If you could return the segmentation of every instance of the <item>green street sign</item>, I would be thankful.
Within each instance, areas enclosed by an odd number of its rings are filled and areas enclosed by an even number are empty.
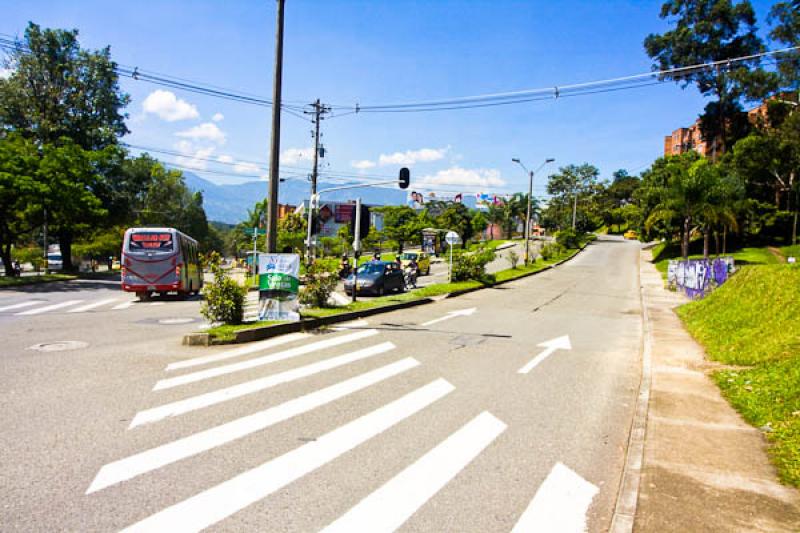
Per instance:
[[[244,232],[245,231],[246,235],[252,236],[254,235],[254,231],[257,231],[257,234],[260,236],[266,235],[266,229],[256,228],[245,228]]]

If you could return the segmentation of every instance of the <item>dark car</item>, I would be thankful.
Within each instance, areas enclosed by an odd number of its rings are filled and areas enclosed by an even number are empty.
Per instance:
[[[396,262],[378,261],[370,261],[359,266],[357,273],[357,294],[371,294],[380,296],[388,292],[396,290],[402,293],[405,289],[403,272]],[[354,277],[352,274],[345,279],[344,284],[345,291],[347,295],[352,295]]]

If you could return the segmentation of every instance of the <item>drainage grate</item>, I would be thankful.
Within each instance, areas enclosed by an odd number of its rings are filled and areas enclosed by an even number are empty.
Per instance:
[[[56,342],[44,343],[40,343],[29,347],[28,349],[43,352],[51,352],[75,350],[88,347],[88,343],[80,341],[54,341]]]

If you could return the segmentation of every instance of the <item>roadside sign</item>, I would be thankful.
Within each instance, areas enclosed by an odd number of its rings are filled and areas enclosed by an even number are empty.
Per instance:
[[[461,240],[459,236],[456,232],[452,231],[449,231],[445,236],[445,241],[452,246],[453,245],[458,244],[462,241]]]
[[[258,228],[245,228],[244,231],[246,235],[253,236],[256,232],[260,236],[266,235],[266,229]]]

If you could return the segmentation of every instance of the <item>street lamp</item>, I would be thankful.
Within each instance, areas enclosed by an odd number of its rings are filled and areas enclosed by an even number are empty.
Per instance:
[[[529,176],[529,189],[527,201],[527,207],[525,231],[524,233],[525,239],[525,247],[524,262],[527,267],[529,260],[529,247],[530,235],[531,213],[532,189],[534,174],[543,168],[547,164],[555,161],[555,158],[548,158],[534,171],[529,171],[521,161],[519,158],[512,158],[512,162],[519,164]]]

